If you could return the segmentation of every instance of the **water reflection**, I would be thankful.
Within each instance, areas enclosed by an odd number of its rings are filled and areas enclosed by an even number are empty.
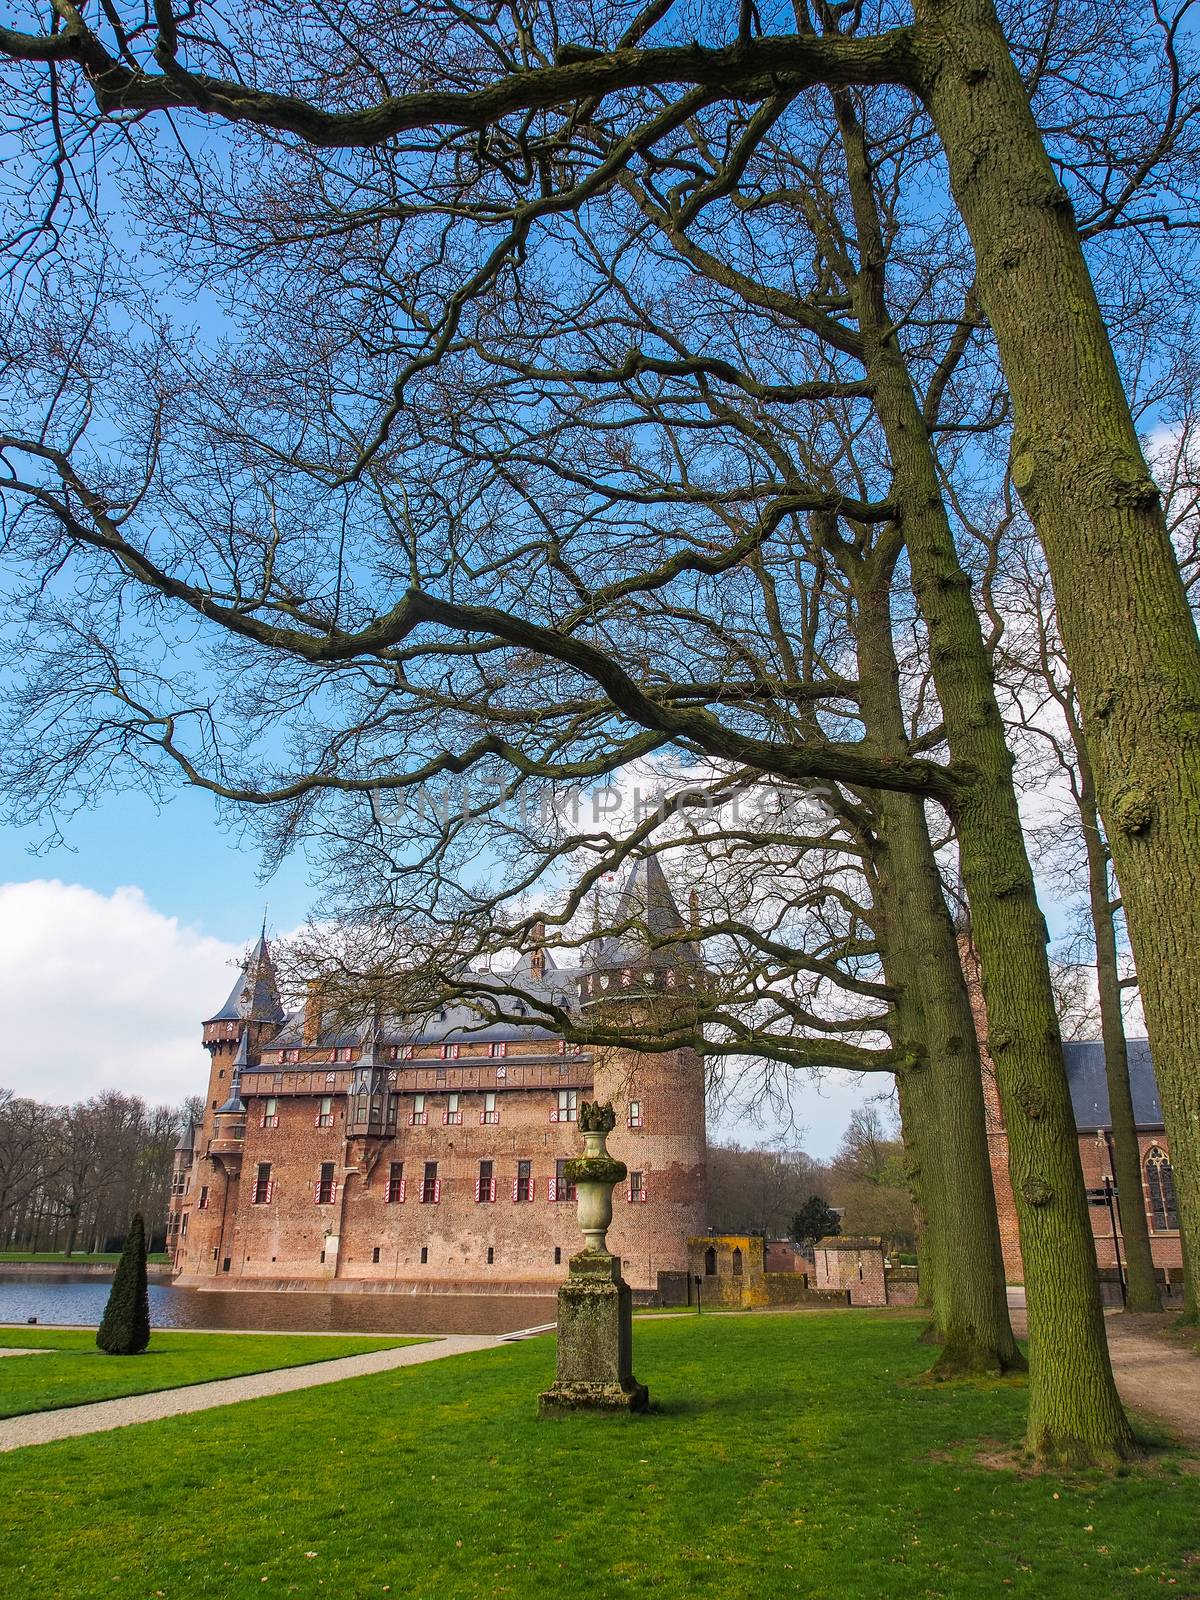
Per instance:
[[[155,1327],[300,1332],[417,1333],[500,1333],[552,1322],[557,1312],[553,1296],[332,1294],[315,1292],[206,1291],[151,1284],[149,1290],[151,1321]],[[39,1323],[98,1325],[111,1287],[107,1281],[92,1278],[40,1281],[11,1273],[0,1275],[0,1323],[24,1323],[35,1317]]]

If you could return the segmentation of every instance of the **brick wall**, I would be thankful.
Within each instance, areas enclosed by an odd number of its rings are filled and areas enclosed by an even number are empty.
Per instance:
[[[553,1287],[565,1277],[570,1255],[583,1246],[573,1200],[552,1200],[557,1162],[581,1152],[577,1121],[557,1121],[560,1085],[582,1098],[612,1099],[618,1120],[608,1148],[639,1177],[644,1200],[630,1197],[630,1185],[617,1186],[609,1242],[632,1288],[654,1289],[659,1273],[686,1270],[688,1236],[705,1225],[703,1066],[693,1052],[605,1052],[591,1058],[505,1063],[419,1059],[392,1072],[398,1113],[393,1137],[347,1138],[347,1096],[352,1064],[327,1073],[307,1061],[289,1072],[248,1072],[241,1087],[248,1114],[240,1156],[212,1156],[212,1099],[224,1100],[233,1050],[222,1043],[215,1051],[206,1123],[199,1135],[187,1194],[176,1208],[188,1231],[177,1235],[177,1265],[183,1281],[326,1281],[397,1282],[413,1287],[468,1284],[502,1291]],[[491,1160],[496,1199],[476,1199],[480,1163]],[[270,1202],[252,1203],[259,1164],[270,1164]],[[513,1200],[519,1162],[529,1161],[532,1199]],[[389,1180],[393,1162],[403,1163],[405,1198],[388,1202]],[[322,1163],[332,1164],[334,1188],[328,1203],[318,1203]],[[436,1199],[422,1201],[426,1162],[437,1163]],[[424,1124],[409,1120],[415,1092],[425,1093]],[[332,1125],[320,1126],[321,1090],[332,1097]],[[497,1122],[481,1121],[487,1092],[496,1094]],[[459,1094],[459,1122],[445,1121],[450,1093]],[[275,1125],[262,1127],[266,1099],[276,1098]],[[638,1126],[630,1127],[630,1102],[639,1105]],[[203,1186],[208,1188],[208,1208],[198,1206]]]

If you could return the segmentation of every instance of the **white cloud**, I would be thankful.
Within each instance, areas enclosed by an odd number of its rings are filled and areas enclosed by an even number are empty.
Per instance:
[[[202,934],[155,910],[137,887],[122,887],[107,895],[57,880],[0,883],[0,1012],[5,1022],[0,1054],[0,1084],[46,1103],[67,1103],[113,1088],[141,1095],[151,1103],[176,1103],[189,1093],[204,1093],[208,1063],[200,1041],[200,1021],[220,1007],[233,984],[243,948]]]

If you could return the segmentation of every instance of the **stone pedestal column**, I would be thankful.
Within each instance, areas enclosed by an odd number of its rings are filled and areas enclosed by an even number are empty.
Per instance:
[[[648,1390],[635,1380],[632,1369],[632,1295],[620,1272],[620,1261],[605,1248],[605,1230],[611,1218],[611,1194],[614,1184],[625,1177],[625,1167],[606,1153],[605,1140],[614,1123],[612,1107],[585,1103],[580,1107],[580,1124],[585,1140],[585,1156],[567,1164],[566,1177],[577,1186],[579,1217],[588,1247],[571,1258],[568,1278],[558,1293],[557,1357],[556,1380],[550,1389],[538,1396],[541,1414],[578,1409],[644,1411],[648,1405]]]

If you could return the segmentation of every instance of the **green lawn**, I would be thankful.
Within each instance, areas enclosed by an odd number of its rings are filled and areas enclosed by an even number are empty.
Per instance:
[[[68,1256],[61,1252],[43,1252],[37,1253],[0,1251],[0,1267],[5,1263],[82,1264],[116,1264],[120,1258],[120,1253],[93,1253],[75,1252]],[[170,1258],[166,1253],[157,1252],[147,1255],[149,1264],[169,1264]]]
[[[1200,1591],[1200,1482],[1170,1456],[1121,1477],[1034,1478],[974,1464],[977,1449],[1013,1444],[1020,1435],[1024,1396],[1017,1382],[929,1387],[913,1382],[930,1358],[914,1341],[917,1322],[868,1312],[794,1316],[676,1318],[638,1323],[636,1369],[661,1409],[646,1418],[581,1416],[538,1422],[533,1397],[552,1378],[553,1343],[549,1336],[391,1374],[0,1456],[0,1593],[55,1600],[278,1596],[348,1600],[387,1595],[396,1600],[599,1600],[632,1594],[731,1600],[803,1596],[813,1600],[974,1600],[982,1595],[1079,1600]]]
[[[41,1326],[0,1328],[0,1347],[38,1348],[53,1353],[0,1359],[0,1417],[74,1405],[368,1352],[421,1341],[394,1337],[341,1337],[318,1335],[259,1335],[153,1332],[151,1346],[143,1355],[125,1358],[105,1355],[96,1348],[94,1332],[54,1329]]]

